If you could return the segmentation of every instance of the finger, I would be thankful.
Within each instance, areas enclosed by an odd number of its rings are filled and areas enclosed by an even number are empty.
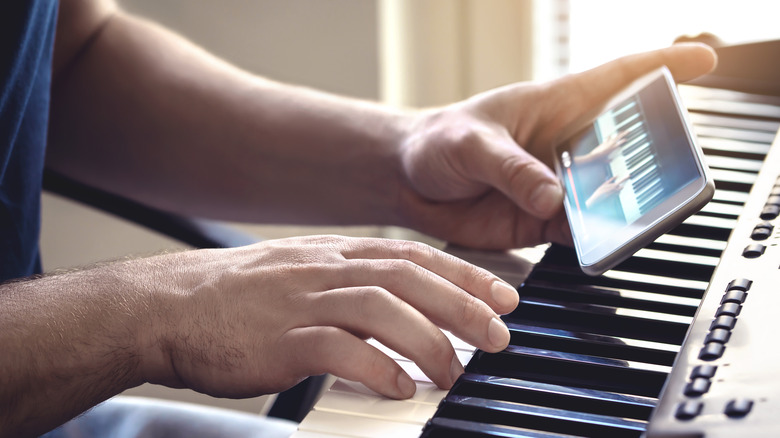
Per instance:
[[[401,368],[397,363],[374,347],[343,330],[333,327],[307,327],[290,330],[279,341],[290,354],[285,356],[280,361],[280,367],[300,376],[317,375],[327,373],[353,381],[359,381],[378,393],[394,399],[403,399],[411,397],[416,389],[415,383]]]
[[[469,155],[460,157],[465,172],[475,179],[499,190],[522,209],[537,218],[547,219],[562,208],[563,192],[555,173],[545,164],[516,143],[509,134],[482,141],[476,147],[468,149]]]
[[[462,367],[450,342],[442,332],[424,316],[408,304],[382,288],[376,287],[353,287],[328,291],[313,295],[309,304],[317,310],[308,321],[311,325],[337,327],[353,333],[366,334],[405,357],[415,362],[426,375],[441,388],[449,388],[463,371]]]
[[[517,291],[510,285],[488,271],[423,243],[408,241],[384,239],[355,239],[342,250],[342,255],[349,259],[394,259],[407,260],[445,279],[462,290],[488,304],[496,313],[503,314],[508,313],[515,309],[519,301]]]
[[[375,284],[385,289],[404,302],[409,304],[437,326],[446,328],[462,339],[486,351],[500,351],[507,347],[510,338],[508,330],[496,314],[488,305],[447,280],[406,260],[361,260],[352,262],[359,266],[350,280],[358,284]],[[517,295],[513,288],[512,294]]]
[[[678,44],[662,49],[623,57],[590,70],[562,79],[566,81],[572,81],[576,93],[581,95],[579,101],[584,103],[586,107],[591,107],[607,99],[636,79],[649,72],[664,65],[669,68],[676,80],[681,81],[688,80],[709,72],[714,68],[717,59],[714,50],[702,44],[692,43]],[[576,102],[577,100],[574,95],[570,101]]]
[[[543,233],[544,238],[548,241],[570,247],[574,244],[570,225],[565,214],[561,213],[546,223]]]

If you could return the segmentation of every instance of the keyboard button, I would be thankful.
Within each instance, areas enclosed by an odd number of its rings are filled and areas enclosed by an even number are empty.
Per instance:
[[[764,220],[774,220],[780,213],[780,206],[772,205],[765,205],[759,217]]]
[[[699,358],[703,360],[710,361],[720,358],[723,354],[725,350],[724,344],[716,342],[708,342],[702,349],[699,354]]]
[[[772,229],[765,228],[761,228],[755,227],[751,234],[751,239],[758,241],[762,241],[767,239],[771,236],[773,231]]]
[[[696,378],[687,384],[684,390],[684,395],[691,397],[697,397],[702,395],[708,391],[710,387],[710,380],[703,378]]]
[[[725,413],[728,417],[735,418],[740,418],[746,416],[751,410],[753,406],[753,401],[749,399],[740,398],[732,400],[727,404],[725,409]]]
[[[740,278],[731,281],[727,287],[727,291],[734,290],[734,289],[739,290],[745,291],[749,290],[752,284],[752,281],[744,278]]]
[[[747,294],[742,290],[734,289],[727,292],[723,297],[721,301],[721,305],[728,302],[737,303],[739,304],[744,303]]]
[[[733,329],[735,325],[736,321],[736,317],[729,315],[721,315],[716,318],[712,323],[709,330],[713,330],[717,328],[723,328],[729,330]]]
[[[726,315],[731,316],[736,316],[740,313],[741,305],[736,303],[728,302],[721,305],[716,312],[716,316]]]
[[[693,368],[690,377],[693,381],[693,379],[701,378],[710,379],[714,376],[718,366],[707,364],[703,365],[699,365]]]
[[[743,257],[749,258],[751,259],[759,257],[764,253],[766,247],[761,244],[751,244],[746,246],[742,253]]]
[[[703,402],[696,400],[689,400],[679,404],[675,414],[677,419],[684,420],[689,420],[694,418],[700,414],[702,410],[703,406]]]
[[[717,328],[709,333],[708,334],[705,339],[705,343],[715,342],[724,344],[728,342],[729,338],[730,338],[731,332],[725,329],[721,328]]]

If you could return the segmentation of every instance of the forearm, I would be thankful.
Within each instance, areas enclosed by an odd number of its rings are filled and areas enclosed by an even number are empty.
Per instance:
[[[339,98],[310,90],[278,84],[243,72],[217,59],[161,28],[119,13],[107,22],[79,57],[55,79],[49,155],[49,165],[76,178],[159,207],[199,215],[236,220],[337,223],[397,223],[394,213],[399,181],[398,146],[409,122],[407,115],[371,103]]]
[[[144,335],[142,329],[150,325],[139,316],[147,305],[147,297],[137,288],[133,289],[122,269],[97,268],[30,280],[24,280],[0,285],[0,375],[0,436],[30,436],[42,433],[125,389],[141,384],[139,345]]]

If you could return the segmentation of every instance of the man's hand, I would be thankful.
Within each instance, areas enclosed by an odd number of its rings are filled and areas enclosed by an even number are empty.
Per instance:
[[[328,373],[361,382],[380,393],[393,398],[409,398],[416,389],[411,379],[394,361],[363,340],[372,337],[413,361],[439,386],[448,389],[463,370],[450,343],[437,326],[445,328],[479,348],[493,352],[502,350],[509,343],[509,333],[497,315],[512,311],[519,301],[515,290],[490,273],[430,247],[414,242],[322,236],[269,241],[238,249],[193,251],[149,260],[149,266],[173,272],[168,279],[160,279],[151,309],[158,309],[147,338],[142,368],[146,380],[171,386],[184,386],[217,396],[240,397],[285,390],[307,376]]]
[[[694,44],[685,44],[622,58],[583,73],[570,75],[548,83],[520,83],[489,91],[448,107],[421,112],[413,130],[403,143],[402,158],[406,189],[401,191],[400,206],[410,226],[460,245],[493,249],[521,247],[549,241],[569,243],[570,234],[562,209],[562,190],[551,168],[552,150],[557,136],[565,126],[642,75],[662,65],[667,65],[677,80],[686,80],[708,72],[714,67],[716,58],[710,47]]]
[[[613,176],[600,185],[586,201],[586,207],[590,208],[620,193],[626,182],[630,179],[631,175],[623,175],[619,180],[617,176]]]

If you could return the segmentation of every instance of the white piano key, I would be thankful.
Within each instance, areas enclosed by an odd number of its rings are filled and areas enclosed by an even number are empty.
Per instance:
[[[624,120],[622,121],[614,127],[614,132],[621,130],[623,126],[630,123],[636,119],[641,115],[637,113],[630,116]],[[627,130],[632,130],[633,127],[631,127]]]
[[[423,403],[418,403],[408,400],[397,400],[354,392],[344,392],[332,390],[317,403],[316,410],[337,413],[343,413],[365,417],[423,425],[435,413],[437,406],[433,404]]]
[[[540,261],[549,245],[545,244],[533,247],[524,248],[507,251],[498,251],[476,250],[454,246],[447,246],[445,249],[446,252],[475,265],[488,270],[503,280],[517,288],[523,282],[530,272],[533,266]]]
[[[476,348],[465,341],[459,338],[450,332],[443,329],[443,333],[445,334],[452,344],[454,349],[464,351],[471,352],[475,351]]]
[[[447,394],[447,390],[440,389],[434,384],[430,382],[415,382],[417,387],[415,394],[407,401],[426,404],[437,405],[443,397]],[[325,396],[331,391],[348,392],[369,396],[378,397],[383,397],[360,382],[351,381],[344,379],[338,379],[332,386],[329,391]]]
[[[299,426],[299,431],[315,433],[321,433],[354,438],[418,438],[422,431],[422,425],[416,424],[383,420],[352,415],[321,411],[314,409]]]
[[[456,355],[458,356],[462,363],[467,362],[473,354],[476,349],[475,347],[459,339],[447,331],[443,331],[453,345]],[[409,361],[409,359],[397,352],[382,344],[378,341],[372,338],[367,341],[370,344],[394,360],[402,360]]]
[[[424,374],[420,368],[414,363],[410,361],[406,360],[397,360],[398,365],[416,382],[432,382],[428,376]]]
[[[319,432],[300,431],[300,429],[289,438],[351,438],[347,435],[337,434],[331,434]]]

